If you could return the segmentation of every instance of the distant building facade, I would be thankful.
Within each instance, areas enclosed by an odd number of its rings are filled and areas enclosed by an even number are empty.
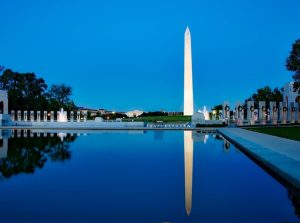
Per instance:
[[[132,110],[134,111],[129,111],[125,113],[127,117],[131,118],[135,117],[138,117],[144,113],[144,111],[138,110]]]

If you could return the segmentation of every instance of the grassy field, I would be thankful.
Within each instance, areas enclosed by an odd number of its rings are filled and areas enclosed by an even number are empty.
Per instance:
[[[137,121],[148,122],[166,122],[164,123],[173,122],[171,123],[179,122],[183,123],[192,121],[191,120],[191,116],[150,116],[146,117],[142,117],[134,118],[123,119],[123,121],[134,121],[139,122]]]
[[[253,128],[246,128],[249,130],[258,132],[277,136],[294,140],[300,141],[300,127],[257,127]]]

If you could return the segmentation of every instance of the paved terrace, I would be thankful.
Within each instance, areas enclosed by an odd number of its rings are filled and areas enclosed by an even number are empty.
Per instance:
[[[273,172],[285,180],[292,185],[300,189],[300,142],[283,138],[278,137],[260,133],[254,132],[239,128],[221,128],[216,130],[235,144],[239,146],[242,150],[263,164]]]

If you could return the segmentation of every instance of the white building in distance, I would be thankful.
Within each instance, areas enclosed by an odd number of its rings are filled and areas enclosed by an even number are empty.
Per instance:
[[[128,115],[126,116],[130,118],[137,117],[138,117],[145,112],[141,111],[142,110],[132,110],[134,111],[129,111],[124,114]]]

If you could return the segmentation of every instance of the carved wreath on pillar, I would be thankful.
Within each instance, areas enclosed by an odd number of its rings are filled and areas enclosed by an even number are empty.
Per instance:
[[[227,113],[230,109],[228,105],[225,106],[225,111],[227,111]]]
[[[264,111],[265,113],[266,109],[265,106],[262,106],[262,111]]]
[[[238,110],[240,113],[243,109],[242,106],[238,106]]]
[[[252,107],[251,105],[250,110],[252,112],[255,110],[253,105]]]
[[[283,111],[287,111],[287,107],[283,107]]]
[[[275,105],[273,108],[274,113],[275,111],[276,113],[278,109]]]

